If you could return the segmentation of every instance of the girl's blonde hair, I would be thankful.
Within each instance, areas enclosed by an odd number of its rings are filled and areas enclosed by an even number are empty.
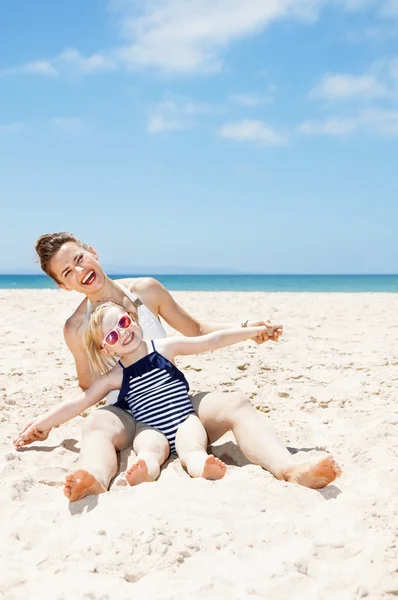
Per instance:
[[[102,325],[103,318],[106,312],[110,308],[118,308],[129,314],[133,321],[138,324],[138,314],[130,311],[126,311],[126,308],[114,302],[108,301],[98,305],[87,312],[83,324],[83,342],[89,358],[90,369],[94,377],[97,378],[106,373],[117,363],[118,359],[117,355],[110,355],[103,352],[102,342],[104,335]]]

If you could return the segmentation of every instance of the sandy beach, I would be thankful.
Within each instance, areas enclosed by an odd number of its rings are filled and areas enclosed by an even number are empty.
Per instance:
[[[276,480],[270,474],[247,461],[235,446],[232,436],[225,436],[211,449],[228,464],[227,476],[220,481],[191,480],[175,458],[168,461],[158,481],[127,489],[117,476],[108,493],[69,504],[62,492],[63,477],[74,467],[80,445],[81,416],[51,432],[47,440],[16,452],[11,441],[26,422],[58,402],[76,385],[73,359],[63,340],[62,325],[79,301],[78,294],[51,290],[1,290],[1,357],[0,374],[1,416],[0,464],[1,564],[0,596],[8,600],[36,599],[139,600],[205,599],[210,600],[342,600],[391,598],[398,596],[397,545],[398,523],[398,413],[397,409],[398,355],[397,294],[311,294],[176,292],[173,296],[196,317],[239,323],[248,318],[268,317],[285,325],[285,335],[281,343],[259,345],[249,342],[208,354],[181,358],[176,362],[188,378],[192,391],[216,390],[243,390],[299,461],[332,452],[343,469],[342,477],[319,492]],[[120,456],[120,471],[126,466],[128,451]]]

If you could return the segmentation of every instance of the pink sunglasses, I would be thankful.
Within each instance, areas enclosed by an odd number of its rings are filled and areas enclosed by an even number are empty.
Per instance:
[[[116,344],[119,340],[119,334],[117,329],[121,330],[125,330],[129,328],[133,321],[131,317],[125,312],[119,319],[114,329],[110,330],[105,336],[101,345],[103,348],[105,344],[112,346]]]

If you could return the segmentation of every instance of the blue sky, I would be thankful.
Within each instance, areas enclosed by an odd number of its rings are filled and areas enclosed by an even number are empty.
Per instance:
[[[96,248],[109,271],[173,266],[278,273],[396,273],[398,269],[398,0],[73,0],[61,3],[49,0],[18,0],[3,3],[0,14],[0,187],[2,226],[0,272],[24,272],[34,268],[34,242],[41,233],[69,230]]]

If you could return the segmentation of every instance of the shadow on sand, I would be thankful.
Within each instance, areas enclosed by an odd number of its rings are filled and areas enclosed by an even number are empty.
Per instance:
[[[53,446],[35,445],[22,447],[17,449],[17,451],[22,453],[25,452],[52,452],[58,448],[63,447],[69,451],[75,453],[79,453],[80,449],[75,447],[78,441],[74,439],[66,439],[61,443],[57,445]]]

